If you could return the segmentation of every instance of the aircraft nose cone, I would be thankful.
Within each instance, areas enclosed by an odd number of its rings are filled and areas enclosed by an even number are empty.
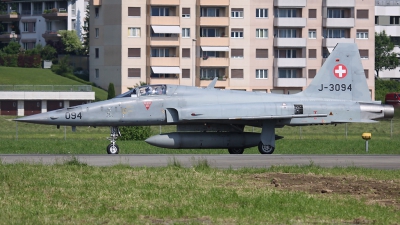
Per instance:
[[[15,121],[22,122],[35,123],[42,124],[46,124],[47,121],[49,121],[50,116],[45,113],[40,113],[42,114],[37,114],[23,117],[15,119],[13,120]]]

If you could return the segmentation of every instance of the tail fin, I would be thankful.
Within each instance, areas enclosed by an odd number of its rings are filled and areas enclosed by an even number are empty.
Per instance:
[[[357,45],[354,43],[338,43],[335,48],[322,66],[309,86],[301,94],[308,97],[316,97],[347,100],[360,101],[371,101],[369,89],[366,80]]]

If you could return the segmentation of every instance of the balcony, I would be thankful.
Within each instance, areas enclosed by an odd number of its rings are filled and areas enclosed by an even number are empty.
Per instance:
[[[323,0],[323,7],[337,7],[342,8],[351,7],[355,7],[355,0]]]
[[[169,1],[161,0],[150,0],[150,5],[167,5],[176,6],[180,5],[180,0],[167,0]]]
[[[297,18],[293,17],[291,18],[275,17],[274,22],[274,26],[283,27],[305,27],[307,23],[306,18],[300,18],[302,17]]]
[[[15,40],[19,41],[21,37],[20,35],[9,33],[0,33],[0,41],[3,42],[7,42],[5,43],[9,42],[15,38]]]
[[[229,26],[229,17],[200,17],[200,26]]]
[[[174,66],[179,67],[180,65],[179,57],[150,57],[150,66]]]
[[[150,24],[153,25],[169,25],[167,26],[178,25],[179,27],[180,23],[180,18],[177,16],[150,16]]]
[[[353,28],[355,24],[355,19],[353,18],[324,18],[323,21],[323,27],[338,28]]]
[[[200,0],[200,5],[203,6],[229,6],[230,2],[230,0]]]
[[[274,7],[287,7],[294,8],[305,7],[307,2],[307,0],[274,0]]]
[[[307,85],[306,78],[274,78],[274,87],[303,87]]]
[[[180,83],[180,79],[179,81],[178,77],[174,78],[154,78],[150,77],[150,85],[157,84],[162,84],[179,85]]]
[[[45,10],[43,14],[42,13],[42,17],[48,20],[61,20],[68,19],[68,11],[67,13],[66,9],[61,8],[56,10],[58,11],[56,12],[55,12],[52,10]]]
[[[295,47],[299,48],[302,47],[306,47],[306,39],[304,38],[274,38],[274,46],[277,47]]]
[[[322,43],[323,47],[335,47],[337,43],[354,43],[355,41],[355,39],[353,38],[324,38]]]
[[[176,37],[149,37],[149,40],[150,46],[179,46],[180,44],[178,36],[174,36]]]
[[[15,21],[19,21],[21,17],[17,12],[14,11],[10,13],[6,12],[0,12],[0,21],[5,22]]]
[[[198,58],[198,63],[196,64],[202,67],[228,67],[229,65],[229,58],[225,58],[209,57],[200,57],[202,58]]]
[[[306,58],[275,58],[274,61],[274,66],[277,67],[294,68],[305,68],[306,66]]]
[[[52,41],[59,41],[61,40],[61,36],[62,35],[58,34],[58,32],[53,30],[54,31],[47,31],[43,34],[42,35],[43,38],[47,41],[51,40]]]
[[[199,44],[199,45],[204,46],[229,46],[229,38],[227,37],[200,37]]]
[[[102,4],[102,0],[93,0],[93,5],[96,6],[101,6]]]

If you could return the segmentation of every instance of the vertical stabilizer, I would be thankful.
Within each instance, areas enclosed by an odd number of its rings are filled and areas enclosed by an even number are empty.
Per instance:
[[[359,101],[371,101],[370,94],[360,56],[358,48],[355,43],[339,43],[335,48],[322,66],[309,86],[300,94],[309,97],[313,97],[337,99]]]

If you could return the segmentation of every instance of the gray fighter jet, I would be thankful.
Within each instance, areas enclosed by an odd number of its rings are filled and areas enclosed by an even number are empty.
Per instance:
[[[145,142],[158,147],[181,149],[227,148],[230,154],[242,154],[245,148],[257,146],[261,154],[270,154],[274,152],[276,140],[283,137],[275,135],[275,127],[292,126],[317,125],[348,123],[371,123],[378,119],[385,118],[393,118],[394,110],[391,105],[383,105],[379,102],[371,101],[370,93],[367,84],[358,49],[356,44],[338,44],[305,91],[291,95],[274,94],[215,89],[216,78],[207,88],[186,86],[168,85],[151,85],[141,86],[109,100],[71,107],[16,119],[17,121],[41,124],[72,126],[73,130],[78,126],[109,126],[111,129],[110,142],[106,149],[109,154],[119,154],[119,148],[116,144],[116,138],[121,135],[117,126],[177,125],[177,132],[162,134],[148,138]],[[244,126],[262,127],[261,133],[244,132]]]

